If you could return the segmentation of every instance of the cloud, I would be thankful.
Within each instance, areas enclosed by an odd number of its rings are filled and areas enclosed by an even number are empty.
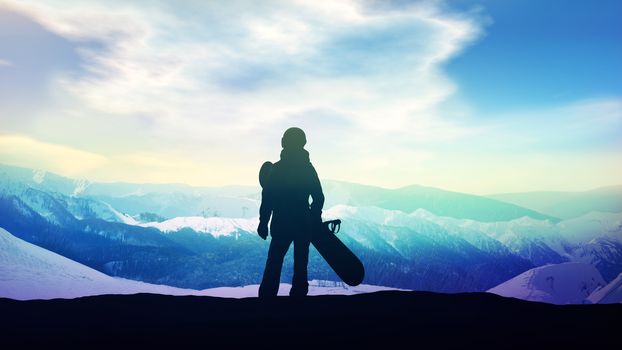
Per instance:
[[[15,65],[11,62],[7,60],[1,59],[0,60],[0,67],[11,67]]]
[[[173,4],[169,2],[75,1],[3,1],[7,6],[34,19],[48,30],[76,43],[100,43],[81,46],[83,73],[55,75],[50,83],[56,102],[38,115],[30,134],[37,140],[84,150],[105,158],[110,179],[117,177],[196,183],[255,183],[257,167],[264,160],[277,158],[281,134],[288,126],[299,125],[307,131],[312,158],[324,177],[395,186],[416,182],[439,185],[432,171],[452,168],[439,163],[459,160],[457,154],[473,151],[467,158],[476,163],[481,152],[495,152],[490,140],[495,140],[503,148],[520,152],[526,137],[537,134],[534,142],[545,149],[543,130],[509,122],[474,123],[475,117],[445,112],[459,88],[442,68],[483,34],[487,21],[478,11],[454,12],[441,1],[424,1],[401,5],[356,1],[270,1],[258,3],[249,1],[207,2],[191,1]],[[558,112],[542,110],[542,121]],[[516,121],[521,117],[509,116],[507,120]]]
[[[100,40],[104,45],[104,50],[86,49],[81,53],[87,58],[88,76],[62,78],[57,82],[88,109],[131,117],[145,114],[172,129],[177,125],[192,125],[183,132],[206,129],[198,126],[207,121],[225,128],[254,128],[260,119],[261,123],[282,119],[291,114],[319,108],[339,109],[356,123],[371,129],[377,128],[379,113],[386,122],[381,125],[400,130],[400,124],[411,119],[410,113],[427,113],[456,89],[440,70],[440,66],[479,36],[481,29],[476,19],[440,13],[431,1],[399,9],[374,9],[354,1],[334,2],[274,2],[262,7],[246,2],[195,4],[194,10],[206,17],[190,20],[161,5],[143,6],[114,2],[35,2],[21,1],[9,4],[33,17],[51,31],[74,40]]]

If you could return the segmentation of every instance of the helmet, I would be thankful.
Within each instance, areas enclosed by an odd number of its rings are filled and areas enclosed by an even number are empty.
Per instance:
[[[306,143],[306,136],[303,130],[297,127],[291,127],[286,130],[282,137],[281,144],[283,148],[303,148]]]

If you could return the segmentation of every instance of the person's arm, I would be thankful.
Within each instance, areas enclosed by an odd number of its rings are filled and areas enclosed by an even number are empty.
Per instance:
[[[324,203],[325,199],[319,178],[315,169],[311,164],[311,189],[310,193],[312,198],[312,202],[310,206],[312,217],[321,221],[321,216]]]
[[[260,237],[265,240],[268,235],[268,223],[270,219],[272,213],[273,207],[273,200],[272,191],[268,183],[262,190],[262,198],[260,207],[259,212],[260,213],[259,220],[259,225],[257,230]]]
[[[270,188],[264,188],[262,191],[262,198],[260,208],[260,223],[267,225],[270,219],[272,213],[273,207],[273,202]]]

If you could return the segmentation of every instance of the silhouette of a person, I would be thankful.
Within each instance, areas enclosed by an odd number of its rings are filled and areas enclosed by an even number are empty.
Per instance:
[[[283,260],[293,241],[294,247],[294,273],[289,296],[306,296],[308,292],[307,271],[311,229],[316,225],[321,224],[321,216],[324,200],[322,189],[317,173],[310,161],[308,152],[304,148],[306,141],[305,133],[299,128],[293,127],[286,130],[281,140],[282,150],[280,156],[280,160],[273,165],[269,178],[263,188],[258,233],[261,238],[266,239],[268,234],[268,222],[271,216],[270,231],[272,238],[269,249],[262,281],[259,290],[259,297],[265,297],[276,296],[278,291]],[[311,205],[309,201],[310,195],[312,199]]]

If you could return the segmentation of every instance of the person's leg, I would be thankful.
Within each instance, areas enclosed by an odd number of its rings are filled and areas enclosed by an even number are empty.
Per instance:
[[[290,291],[290,296],[306,296],[308,292],[308,275],[307,271],[310,240],[306,237],[296,237],[294,240],[294,273],[292,283],[292,287]]]
[[[277,295],[280,282],[280,278],[284,257],[286,254],[292,241],[291,239],[283,238],[278,238],[276,239],[273,237],[270,244],[262,281],[259,288],[259,297],[268,297]]]

